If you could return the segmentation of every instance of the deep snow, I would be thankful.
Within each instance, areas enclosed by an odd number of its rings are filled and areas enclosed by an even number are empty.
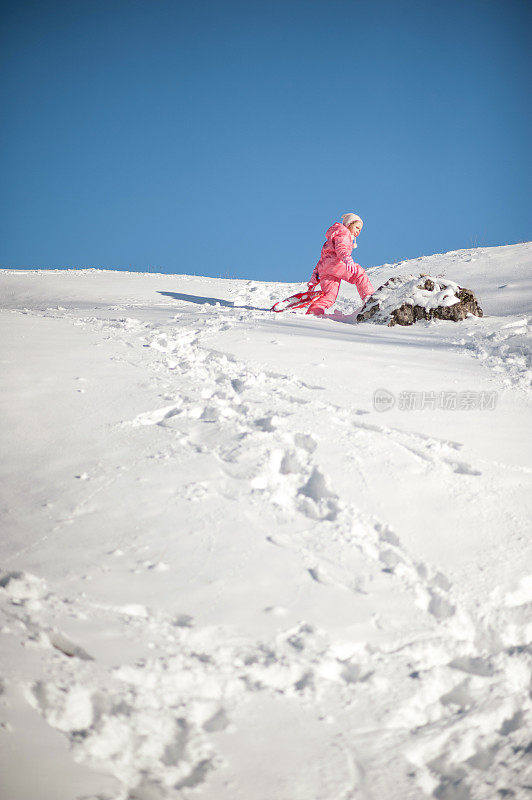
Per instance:
[[[532,244],[446,253],[368,270],[376,288],[393,275],[427,272],[474,290],[486,315],[461,322],[425,322],[409,328],[354,323],[360,304],[353,286],[343,289],[334,312],[320,320],[295,311],[274,316],[266,309],[302,285],[101,271],[0,270],[2,537],[0,547],[0,781],[9,800],[83,800],[190,798],[201,800],[312,800],[527,797],[530,790],[530,655],[532,639],[532,569],[530,545],[530,342],[532,295]]]

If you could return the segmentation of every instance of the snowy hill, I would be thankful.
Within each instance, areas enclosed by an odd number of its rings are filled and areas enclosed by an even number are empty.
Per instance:
[[[0,270],[2,534],[0,548],[0,771],[9,800],[157,800],[194,797],[203,800],[312,800],[525,797],[529,786],[531,607],[532,597],[530,419],[531,392],[532,244],[449,252],[368,270],[375,288],[394,275],[422,272],[451,279],[474,291],[486,316],[457,322],[423,322],[407,329],[354,322],[360,303],[353,287],[345,285],[334,312],[319,320],[298,312],[274,315],[266,309],[302,285],[90,270]]]

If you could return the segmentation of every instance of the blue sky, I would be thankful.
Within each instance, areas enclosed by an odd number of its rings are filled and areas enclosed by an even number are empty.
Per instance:
[[[445,3],[411,0],[224,2],[152,0],[73,0],[58,2],[17,0],[3,4],[0,98],[2,109],[0,266],[7,267],[95,266],[271,280],[306,281],[318,257],[326,228],[345,211],[356,211],[366,222],[354,258],[366,267],[453,249],[506,244],[531,239],[531,55],[529,49],[532,6],[527,0],[450,0]]]

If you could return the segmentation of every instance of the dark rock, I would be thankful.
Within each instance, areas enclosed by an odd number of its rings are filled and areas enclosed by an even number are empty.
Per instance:
[[[392,277],[382,285],[367,299],[357,317],[357,323],[369,320],[390,326],[399,325],[411,325],[420,320],[429,320],[436,319],[458,321],[465,319],[470,314],[481,317],[483,313],[472,290],[464,288],[453,282],[421,274],[417,276],[410,275]]]

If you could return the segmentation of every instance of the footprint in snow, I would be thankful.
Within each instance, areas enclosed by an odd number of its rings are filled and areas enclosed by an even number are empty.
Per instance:
[[[449,667],[473,675],[484,677],[492,677],[495,673],[494,668],[489,659],[481,657],[461,656],[463,657],[458,657],[449,662]]]
[[[310,434],[296,433],[293,438],[294,444],[297,448],[301,448],[311,455],[315,450],[318,444]]]
[[[297,474],[303,469],[303,465],[296,451],[286,451],[282,458],[280,466],[280,473],[284,475],[293,474]]]
[[[317,583],[324,585],[334,585],[337,583],[327,573],[323,568],[317,565],[316,567],[308,568],[308,572],[311,578]]]
[[[245,390],[247,383],[244,379],[235,378],[231,380],[231,385],[235,393],[240,394]]]
[[[430,598],[427,609],[430,614],[440,621],[452,617],[455,613],[456,609],[453,604],[440,594],[433,590],[429,590],[429,596]]]
[[[386,572],[393,573],[396,567],[400,564],[404,563],[403,560],[399,554],[390,548],[379,551],[379,560],[384,566],[383,571]]]
[[[273,416],[269,416],[255,420],[254,423],[255,427],[264,432],[273,432],[276,430],[278,419],[275,415],[271,415]]]
[[[8,571],[0,574],[0,588],[10,597],[12,602],[16,604],[23,604],[27,601],[37,601],[46,597],[48,593],[47,587],[45,581],[30,573],[26,573],[21,571]]]
[[[329,489],[324,475],[315,467],[306,483],[298,490],[298,494],[302,497],[300,504],[300,510],[307,516],[313,519],[320,519],[326,521],[335,521],[340,511],[340,503],[338,497]]]
[[[70,658],[78,658],[85,661],[94,661],[93,657],[81,647],[77,645],[68,638],[58,631],[51,631],[46,633],[52,647]]]
[[[379,540],[386,543],[390,544],[396,547],[400,547],[400,541],[396,534],[394,533],[388,525],[379,522],[375,524],[375,529],[379,536]]]
[[[455,473],[459,474],[476,476],[480,476],[482,473],[478,470],[474,468],[470,465],[464,462],[460,462],[443,459],[449,465]]]

